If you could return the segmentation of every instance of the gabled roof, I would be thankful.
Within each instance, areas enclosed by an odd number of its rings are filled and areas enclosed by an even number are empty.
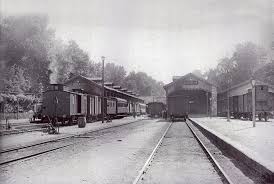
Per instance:
[[[178,82],[179,81],[180,81],[189,77],[191,77],[196,78],[196,79],[205,83],[212,86],[217,86],[208,81],[192,73],[189,73],[181,77],[176,78],[178,77],[175,78],[177,79],[168,84],[164,86],[165,89],[170,86]]]

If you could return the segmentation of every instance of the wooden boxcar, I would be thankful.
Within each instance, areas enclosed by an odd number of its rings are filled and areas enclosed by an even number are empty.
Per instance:
[[[45,91],[43,94],[43,100],[42,111],[43,121],[45,121],[49,118],[50,119],[54,122],[56,121],[60,121],[64,124],[67,120],[70,124],[76,119],[80,116],[86,116],[87,112],[87,95],[75,92],[72,92],[60,89],[62,87],[54,89]]]
[[[151,102],[147,104],[147,113],[148,113],[150,117],[160,117],[162,116],[162,112],[166,110],[165,104],[161,102]]]
[[[252,87],[250,81],[245,82],[232,87],[228,90],[225,90],[218,93],[218,115],[226,116],[228,109],[228,102],[229,104],[229,110],[231,115],[235,118],[247,118],[252,119]],[[259,120],[263,119],[267,120],[269,115],[273,112],[274,106],[274,87],[270,85],[260,81],[256,80],[255,91],[255,103],[256,115]],[[229,97],[229,103],[228,100],[228,95]]]

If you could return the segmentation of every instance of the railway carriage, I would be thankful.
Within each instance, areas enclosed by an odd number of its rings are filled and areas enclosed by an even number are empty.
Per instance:
[[[68,91],[64,89],[64,85],[58,84],[53,84],[50,89],[44,92],[43,95],[43,102],[41,114],[42,116],[42,121],[48,121],[49,119],[54,123],[57,121],[62,122],[62,124],[64,124],[67,120],[69,124],[72,124],[74,120],[81,116],[86,116],[87,112],[87,95],[81,93]]]
[[[124,116],[128,114],[129,113],[129,109],[127,100],[119,98],[116,98],[117,102],[117,115],[120,116]]]
[[[252,119],[252,91],[251,93],[252,87],[250,81],[247,81],[240,84],[234,86],[229,89],[218,92],[218,116],[226,116],[228,108],[228,102],[229,104],[229,110],[232,116],[237,119],[242,118],[247,118]],[[274,108],[274,86],[272,86],[263,82],[256,80],[255,87],[255,103],[256,115],[259,120],[263,119],[267,120]],[[229,103],[228,100],[228,95],[229,97]]]
[[[58,122],[62,122],[62,124],[72,124],[77,122],[78,117],[86,117],[87,121],[96,120],[102,117],[101,104],[101,97],[99,96],[83,93],[83,90],[79,89],[72,89],[72,91],[67,90],[66,86],[59,84],[52,84],[48,90],[44,92],[42,98],[41,110],[36,112],[34,118],[39,118],[43,122],[49,122],[49,121],[54,123]],[[135,112],[141,114],[140,103],[136,102],[130,102],[126,100],[121,98],[111,97],[105,97],[104,101],[104,105],[106,116],[111,118],[120,117],[124,117]],[[142,104],[142,111],[144,111],[144,108]],[[135,110],[139,109],[138,112]]]
[[[108,116],[112,117],[112,118],[117,115],[117,99],[115,98],[107,98],[106,100],[105,98],[106,107],[107,107],[106,111]]]
[[[147,106],[147,113],[152,117],[160,117],[162,116],[162,112],[166,109],[165,106],[165,104],[161,102],[150,102],[152,103],[148,103]]]

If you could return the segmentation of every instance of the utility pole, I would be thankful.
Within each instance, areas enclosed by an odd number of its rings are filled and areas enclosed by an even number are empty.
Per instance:
[[[231,89],[228,89],[227,94],[227,122],[230,122],[230,105],[229,94],[229,90]]]
[[[101,107],[102,119],[102,123],[104,123],[105,114],[104,101],[104,92],[105,94],[104,90],[105,92],[104,87],[104,63],[105,57],[103,56],[101,57],[102,63],[102,92],[101,97],[102,95],[101,102]]]
[[[256,103],[255,105],[256,97],[255,95],[256,91],[255,84],[256,82],[254,78],[252,77],[251,81],[252,89],[252,115],[253,127],[257,126],[256,125]]]
[[[17,121],[19,118],[19,99],[17,97]]]
[[[209,97],[208,92],[206,92],[206,112],[207,118],[209,116],[208,105],[209,100],[208,99],[208,95]]]

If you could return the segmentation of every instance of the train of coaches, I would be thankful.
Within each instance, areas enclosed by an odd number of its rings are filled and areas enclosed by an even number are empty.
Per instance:
[[[42,103],[36,105],[34,109],[35,114],[33,118],[38,119],[42,122],[46,123],[50,122],[54,124],[57,122],[61,122],[62,125],[68,124],[66,125],[76,124],[78,117],[85,117],[89,123],[89,121],[98,120],[102,118],[102,97],[85,93],[80,89],[76,89],[71,91],[64,89],[64,85],[58,84],[52,84],[49,89],[44,92],[42,96]],[[131,102],[125,99],[120,98],[116,97],[104,97],[104,110],[106,119],[121,118],[130,115],[138,116],[146,113],[146,104],[138,102]]]

